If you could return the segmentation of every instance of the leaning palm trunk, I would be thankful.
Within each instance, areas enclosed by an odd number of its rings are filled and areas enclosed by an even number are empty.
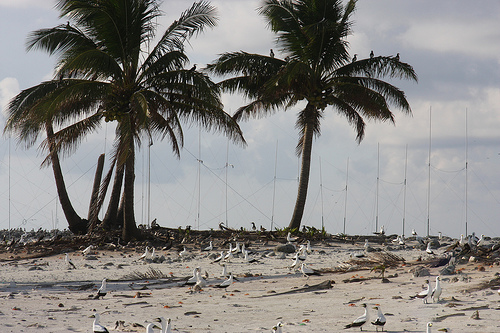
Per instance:
[[[119,202],[120,204],[120,196],[123,184],[124,166],[122,165],[118,166],[117,164],[116,172],[108,206],[105,216],[101,225],[105,229],[114,229],[113,227],[119,224],[117,221]]]
[[[58,195],[62,209],[68,223],[69,230],[75,234],[85,234],[87,231],[88,221],[81,218],[76,212],[73,207],[66,189],[63,175],[60,164],[59,158],[55,147],[53,127],[50,123],[46,123],[47,140],[49,147],[49,152],[53,171]]]
[[[300,228],[306,201],[309,181],[313,138],[314,134],[313,125],[310,121],[314,118],[310,117],[303,130],[301,156],[302,156],[298,190],[296,201],[293,214],[289,226],[290,229],[296,229]],[[306,112],[314,107],[306,106]]]

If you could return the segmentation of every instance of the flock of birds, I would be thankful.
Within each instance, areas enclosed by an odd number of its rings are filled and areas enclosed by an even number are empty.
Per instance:
[[[221,251],[219,255],[213,259],[212,263],[218,263],[222,268],[222,273],[220,277],[224,281],[214,284],[207,283],[208,273],[203,274],[200,267],[193,268],[192,276],[185,281],[184,285],[190,285],[195,292],[199,291],[208,286],[225,289],[232,285],[236,279],[233,274],[227,271],[227,263],[234,259],[243,257],[244,263],[254,263],[260,260],[251,256],[252,252],[245,248],[245,244],[236,243],[235,247],[231,242],[227,251]],[[309,267],[305,262],[309,254],[313,252],[310,242],[296,246],[297,239],[288,232],[286,245],[292,245],[295,250],[291,264],[287,266],[290,270],[300,271],[305,278],[313,275],[321,275],[321,273]],[[375,319],[371,321],[367,304],[362,304],[365,313],[344,327],[348,328],[359,327],[362,331],[365,324],[370,323],[375,326],[377,333],[379,328],[383,331],[387,321],[378,303],[372,308],[377,311]],[[422,299],[425,305],[430,298],[433,303],[439,303],[442,292],[441,278],[437,275],[433,289],[429,280],[425,280],[424,289],[411,298]],[[468,237],[462,237],[457,241],[457,245],[463,247],[469,246],[471,247],[480,245],[484,239],[484,234],[480,239],[472,235]],[[150,250],[147,246],[145,251],[137,260],[154,260],[157,256],[154,247]],[[93,329],[95,333],[109,332],[106,328],[99,323],[99,313],[94,315]],[[161,325],[161,333],[171,332],[171,319],[157,318]],[[103,279],[101,285],[94,298],[98,299],[104,297],[107,293],[107,279]],[[185,247],[178,254],[180,258],[188,258],[193,255]],[[68,268],[77,268],[66,253],[65,260]],[[279,322],[271,331],[278,333],[282,332],[283,323]],[[149,323],[146,328],[146,333],[153,333],[153,329],[158,327],[153,323]],[[425,241],[412,230],[412,234],[420,244],[425,245]],[[94,246],[91,245],[81,252],[84,256],[92,252]],[[208,245],[201,251],[213,251],[214,247],[211,240]],[[435,254],[428,241],[425,251],[430,255]],[[404,243],[404,237],[398,236],[393,242]],[[370,247],[366,239],[364,247],[366,252],[370,252]],[[427,323],[427,332],[431,332],[432,323]],[[383,225],[378,234],[385,235]]]
[[[160,317],[154,319],[155,322],[159,322],[161,327],[160,328],[160,333],[172,333],[171,323],[171,319],[165,319],[164,317]],[[93,326],[93,333],[109,333],[108,329],[102,325],[100,323],[100,315],[97,313],[91,316],[94,317]],[[146,327],[146,333],[154,333],[154,328],[158,328],[158,326],[154,323],[148,323]]]

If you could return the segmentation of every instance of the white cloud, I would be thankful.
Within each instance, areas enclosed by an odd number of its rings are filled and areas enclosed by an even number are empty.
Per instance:
[[[5,114],[5,109],[8,103],[19,91],[19,84],[16,78],[6,78],[1,81],[0,82],[0,106],[2,110],[2,114],[6,115]]]

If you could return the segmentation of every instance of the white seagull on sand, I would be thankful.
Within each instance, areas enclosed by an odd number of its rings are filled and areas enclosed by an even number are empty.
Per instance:
[[[83,250],[82,249],[82,253],[85,257],[86,256],[91,253],[92,249],[93,249],[93,245],[89,245],[88,247]]]
[[[440,278],[438,275],[436,278],[436,284],[431,293],[431,295],[430,295],[433,300],[434,303],[439,302],[439,298],[442,292],[442,289],[440,285]]]
[[[367,305],[364,303],[361,305],[364,309],[364,314],[355,319],[353,322],[345,326],[345,328],[358,327],[362,330],[362,326],[368,322],[369,320],[369,313],[367,309]]]
[[[226,261],[230,261],[229,262],[234,258],[232,251],[233,251],[232,246],[232,244],[230,244],[230,247],[227,253],[224,257],[225,262]]]
[[[196,284],[197,280],[197,274],[196,274],[198,269],[200,269],[200,267],[197,267],[193,269],[193,276],[188,279],[185,284],[189,285],[193,285]]]
[[[154,333],[153,327],[156,325],[153,323],[149,323],[146,328],[146,333]]]
[[[68,267],[68,269],[72,269],[70,268],[76,269],[76,267],[69,257],[68,253],[65,253],[65,260],[66,264]]]
[[[92,316],[94,316],[93,327],[93,332],[96,333],[109,333],[109,332],[106,327],[102,326],[99,322],[100,316],[98,313],[96,313]]]
[[[101,297],[104,297],[107,293],[106,285],[107,279],[105,277],[102,281],[101,286],[99,289],[98,288],[97,295],[93,298],[98,299]]]
[[[249,257],[249,251],[245,250],[244,255],[244,260],[248,263],[253,263],[258,262],[260,261],[254,258]]]
[[[170,318],[166,319],[163,317],[158,317],[160,318],[156,318],[155,321],[160,322],[161,326],[161,333],[171,333],[171,320]]]
[[[209,246],[205,247],[203,250],[204,251],[212,251],[213,249],[213,243],[211,240],[209,243]]]
[[[386,319],[384,315],[381,310],[380,306],[378,305],[373,308],[377,310],[377,317],[375,321],[370,323],[376,326],[376,330],[378,333],[378,327],[381,326],[383,332],[384,330],[384,326],[386,323]]]
[[[188,253],[185,247],[183,247],[183,249],[180,253],[179,251],[179,256],[182,258],[186,257],[188,254]]]
[[[302,264],[300,270],[304,276],[308,277],[311,275],[316,275],[320,276],[321,274],[317,271],[307,266],[307,264],[303,263]]]
[[[297,255],[294,259],[293,263],[289,266],[290,271],[292,269],[298,269],[300,263],[299,260],[298,256]]]
[[[139,260],[143,260],[146,259],[149,254],[149,248],[147,247],[146,246],[145,251],[139,258]]]
[[[426,288],[416,295],[417,298],[423,299],[423,303],[426,304],[427,304],[427,298],[430,296],[431,292],[431,288],[429,280],[425,280]]]
[[[197,267],[196,274],[197,281],[194,287],[194,289],[198,291],[204,288],[207,284],[206,280],[201,276],[201,269]]]
[[[283,323],[282,322],[278,322],[278,324],[272,328],[273,332],[274,333],[282,333],[282,332]]]
[[[430,255],[434,255],[435,254],[433,250],[431,248],[431,244],[430,240],[427,244],[426,251],[426,253]]]
[[[288,243],[295,242],[297,239],[298,238],[292,237],[290,232],[288,232],[287,237],[287,241]]]
[[[227,270],[227,268],[225,264],[222,264],[222,272],[221,277],[224,278],[224,279],[228,277]]]
[[[233,282],[233,278],[232,273],[229,273],[229,278],[228,278],[221,283],[217,285],[215,285],[215,287],[220,288],[226,288],[230,286]]]
[[[224,251],[221,251],[219,256],[217,258],[216,257],[212,263],[220,262],[224,257]]]

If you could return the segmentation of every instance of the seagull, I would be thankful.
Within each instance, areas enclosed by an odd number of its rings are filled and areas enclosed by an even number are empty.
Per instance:
[[[233,282],[233,278],[232,273],[229,273],[229,277],[221,283],[217,285],[215,285],[215,287],[220,288],[226,288],[230,286]]]
[[[423,290],[416,295],[417,298],[419,298],[423,299],[424,304],[427,304],[427,299],[430,295],[431,291],[430,283],[429,280],[425,280],[426,288],[427,289]]]
[[[217,258],[216,257],[212,263],[220,262],[224,257],[224,251],[221,251],[219,256]]]
[[[400,60],[400,55],[398,52],[396,56],[395,55],[395,60],[398,61]]]
[[[200,268],[197,268],[196,273],[196,277],[197,281],[194,288],[196,290],[200,290],[204,288],[207,284],[206,280],[201,276],[201,272]]]
[[[431,248],[431,242],[428,242],[427,245],[426,249],[426,253],[430,255],[434,255],[435,254],[433,250]]]
[[[183,247],[183,249],[180,253],[179,251],[179,256],[182,258],[187,256],[188,253],[185,247]]]
[[[278,322],[278,324],[272,328],[273,332],[276,333],[282,333],[283,322],[282,324],[282,322]]]
[[[416,239],[421,245],[425,245],[425,243],[423,239],[423,237],[416,235]]]
[[[353,63],[357,61],[357,54],[354,54],[353,59],[352,57],[352,61]]]
[[[161,323],[161,333],[171,333],[171,320],[170,318],[166,319],[163,317],[159,317],[154,320]]]
[[[193,276],[188,279],[185,284],[189,285],[193,285],[196,284],[197,280],[197,274],[196,274],[198,269],[200,269],[200,267],[197,267],[193,269]]]
[[[209,246],[205,247],[203,250],[204,251],[212,251],[213,249],[213,243],[211,240],[209,243]]]
[[[225,264],[220,265],[223,267],[221,277],[225,279],[226,278],[228,277],[227,270],[227,268]]]
[[[432,327],[432,323],[430,322],[428,322],[426,326],[426,333],[431,333],[431,328],[429,327]]]
[[[236,254],[242,252],[241,249],[239,242],[236,242],[236,247],[231,250],[231,252],[236,253]]]
[[[149,254],[149,248],[147,247],[146,246],[145,251],[139,258],[139,260],[141,260],[146,259]]]
[[[231,259],[234,258],[232,251],[233,251],[231,242],[230,244],[230,247],[227,253],[224,257],[225,262],[226,261],[229,261],[229,263]]]
[[[466,243],[466,239],[465,241],[464,236],[462,233],[459,241],[459,244],[462,248]]]
[[[197,67],[195,63],[191,68],[190,71],[193,72],[195,71]]]
[[[270,57],[273,58],[275,57],[275,55],[272,49],[270,49]]]
[[[104,297],[107,293],[106,284],[107,280],[105,277],[102,281],[101,287],[98,289],[97,294],[94,298],[95,299],[99,299],[100,297]]]
[[[369,322],[369,314],[367,310],[367,306],[364,302],[361,306],[364,308],[364,314],[355,319],[353,322],[345,326],[345,328],[358,327],[360,327],[361,332],[362,331],[362,327],[368,320]]]
[[[293,237],[292,237],[290,232],[288,232],[287,237],[287,242],[290,243],[296,241],[297,238]]]
[[[245,250],[244,254],[244,258],[247,263],[253,263],[258,262],[260,261],[254,258],[250,258],[249,255],[249,251],[247,251]]]
[[[294,259],[293,263],[289,266],[290,271],[292,269],[297,269],[299,266],[299,259],[297,255]]]
[[[152,323],[149,323],[146,328],[146,333],[154,333],[153,326],[156,324]]]
[[[386,319],[384,315],[381,310],[380,306],[379,305],[374,307],[377,311],[377,317],[375,321],[370,323],[376,326],[376,330],[378,333],[378,326],[380,326],[382,327],[382,331],[384,330],[384,326],[386,323]]]
[[[436,284],[430,295],[433,300],[434,303],[439,303],[439,298],[442,292],[442,289],[440,285],[440,278],[438,275],[436,278]]]
[[[321,274],[317,271],[308,267],[306,263],[302,263],[300,270],[302,272],[303,276],[308,277],[311,275],[315,275],[320,276]]]
[[[100,317],[98,313],[96,313],[92,316],[94,317],[93,326],[93,332],[96,333],[109,333],[109,332],[106,327],[103,326],[99,324],[99,321]]]
[[[93,249],[93,245],[89,245],[88,247],[83,250],[82,249],[82,254],[85,256],[87,256],[92,250]]]
[[[477,242],[477,244],[478,246],[482,244],[485,240],[485,238],[484,240],[485,236],[483,233]]]
[[[312,250],[310,240],[307,240],[307,242],[306,249],[307,253],[312,253]]]
[[[374,56],[374,54],[373,49],[370,53],[370,58],[373,58]]]
[[[251,222],[252,226],[252,230],[255,231],[256,231],[256,226],[254,222]]]
[[[68,267],[69,270],[72,266],[73,269],[76,269],[76,267],[69,257],[68,253],[65,253],[65,261]]]
[[[415,229],[411,229],[413,230],[411,232],[413,236],[416,236],[417,235],[417,231],[416,233]]]
[[[152,247],[152,251],[150,256],[151,260],[154,260],[156,255],[155,253],[155,249],[156,248]]]
[[[368,239],[365,239],[365,241],[364,248],[366,252],[373,252],[374,250],[373,248],[369,246],[368,241]]]

